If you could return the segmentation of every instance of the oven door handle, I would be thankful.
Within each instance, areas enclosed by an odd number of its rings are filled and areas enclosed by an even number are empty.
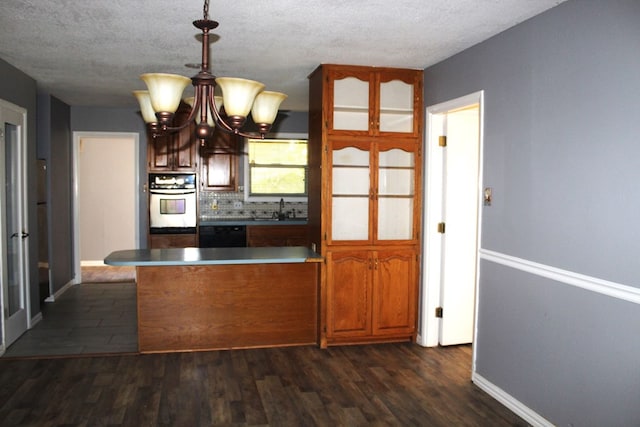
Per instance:
[[[154,190],[153,189],[149,190],[150,194],[167,195],[186,195],[195,194],[195,190]]]

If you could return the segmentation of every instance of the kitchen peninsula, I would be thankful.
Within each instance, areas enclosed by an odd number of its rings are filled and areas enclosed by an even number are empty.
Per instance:
[[[106,265],[123,266],[136,266],[138,330],[138,348],[141,353],[167,352],[318,344],[318,316],[319,276],[322,257],[304,246],[293,247],[211,248],[181,248],[124,250],[111,253],[104,261]]]

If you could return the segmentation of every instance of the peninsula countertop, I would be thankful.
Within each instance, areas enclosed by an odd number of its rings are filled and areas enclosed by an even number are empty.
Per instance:
[[[294,263],[317,262],[322,262],[323,258],[318,254],[310,249],[302,246],[294,247],[263,247],[219,248],[178,248],[121,250],[113,252],[104,259],[105,264],[116,266],[172,266],[195,265],[221,265],[254,264]]]

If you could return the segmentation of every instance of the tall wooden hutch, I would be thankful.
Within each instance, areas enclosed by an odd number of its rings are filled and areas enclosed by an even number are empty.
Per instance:
[[[422,115],[423,71],[418,70],[339,65],[321,65],[310,76],[309,139],[309,219],[310,241],[326,259],[326,267],[322,273],[320,327],[321,346],[373,342],[415,340],[417,328],[418,270],[419,263],[422,162]]]

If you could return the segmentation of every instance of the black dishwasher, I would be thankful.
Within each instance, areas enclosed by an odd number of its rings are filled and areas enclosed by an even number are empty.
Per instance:
[[[199,226],[199,247],[204,248],[209,248],[242,247],[246,247],[246,225],[212,225],[208,226]]]

